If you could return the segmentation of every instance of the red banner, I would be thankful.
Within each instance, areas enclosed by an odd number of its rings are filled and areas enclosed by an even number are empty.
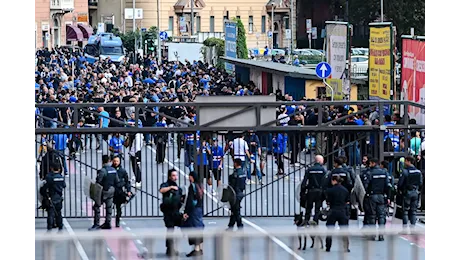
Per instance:
[[[423,41],[408,39],[403,39],[402,42],[403,46],[402,53],[402,64],[401,79],[402,93],[404,93],[405,100],[413,101],[418,103],[425,104],[425,42]],[[417,120],[417,124],[424,124],[424,111],[413,107],[409,107],[409,117]]]

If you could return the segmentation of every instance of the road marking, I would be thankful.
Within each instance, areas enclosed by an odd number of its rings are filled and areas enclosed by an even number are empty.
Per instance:
[[[277,238],[271,235],[265,230],[259,226],[243,217],[242,216],[242,221],[250,226],[268,237],[279,246],[294,257],[295,259],[300,260],[306,260],[300,256],[296,253],[280,240]],[[218,200],[213,196],[209,194],[206,190],[202,191],[211,199],[217,204],[218,204]],[[165,162],[169,164],[171,167],[176,168],[175,165],[165,158]],[[178,168],[179,174],[180,172],[183,176],[188,177],[188,173],[187,175],[183,170],[179,169]],[[156,151],[154,150],[149,146],[148,147],[152,152],[156,154]],[[230,209],[224,208],[224,209],[228,214],[229,210]]]
[[[75,233],[66,219],[67,218],[63,218],[63,224],[69,234],[74,237],[73,241],[74,241],[75,246],[82,260],[89,260],[89,259],[81,244],[77,238],[75,237]]]

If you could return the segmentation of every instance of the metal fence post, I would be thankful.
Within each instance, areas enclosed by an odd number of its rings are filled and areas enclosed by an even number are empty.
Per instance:
[[[384,125],[384,116],[383,109],[384,107],[382,102],[380,101],[378,101],[379,115],[379,122],[380,128],[378,136],[379,136],[379,151],[379,161],[383,161],[384,159],[384,151],[385,153],[384,146],[384,135],[385,131],[383,130],[382,129]]]

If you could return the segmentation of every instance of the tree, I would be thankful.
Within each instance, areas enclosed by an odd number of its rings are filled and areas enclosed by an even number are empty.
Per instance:
[[[134,51],[135,39],[137,38],[139,46],[143,46],[143,43],[139,45],[140,37],[141,33],[142,33],[142,37],[143,41],[147,43],[147,46],[148,50],[153,51],[154,44],[156,39],[157,39],[158,31],[156,27],[152,26],[145,32],[140,32],[139,30],[135,31],[136,32],[130,31],[129,31],[124,34],[117,29],[112,29],[112,33],[117,36],[121,38],[122,41],[124,46],[129,52],[133,52]]]
[[[398,35],[409,34],[410,32],[410,28],[413,27],[416,35],[425,35],[425,0],[407,0],[403,1],[397,0],[384,0],[384,21],[391,21],[397,28]],[[375,21],[380,18],[380,0],[348,0],[349,4],[349,14],[350,22],[354,24],[367,24]],[[344,6],[347,0],[335,0]]]
[[[248,59],[248,51],[246,43],[246,34],[244,26],[240,19],[234,18],[233,17],[233,22],[234,20],[237,24],[237,57],[243,59]]]
[[[215,46],[218,58],[217,61],[217,66],[215,66],[219,69],[224,69],[224,62],[219,58],[225,55],[225,41],[222,39],[211,37],[212,38],[207,38],[203,43],[204,46],[209,47],[213,47]],[[205,55],[206,52],[204,50],[203,54]]]

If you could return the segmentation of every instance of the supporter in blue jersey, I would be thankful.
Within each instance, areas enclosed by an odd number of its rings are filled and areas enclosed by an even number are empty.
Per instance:
[[[111,152],[113,156],[117,156],[122,157],[123,155],[123,150],[124,140],[121,138],[120,133],[117,133],[110,139],[109,144],[109,149]]]
[[[217,181],[217,186],[218,188],[221,184],[221,177],[223,165],[223,161],[224,153],[222,146],[218,145],[218,139],[214,137],[212,140],[211,152],[213,157],[213,161],[211,169],[212,172],[215,180]],[[209,178],[208,180],[208,185],[209,183]]]
[[[69,140],[67,135],[65,134],[55,134],[53,138],[55,144],[54,148],[58,153],[62,160],[63,165],[64,169],[64,174],[67,175],[68,175],[67,161],[65,157],[65,151],[67,147],[67,144]]]
[[[210,147],[208,143],[204,140],[202,141],[197,141],[197,156],[196,165],[198,172],[198,178],[199,182],[197,183],[202,183],[203,179],[206,177],[208,180],[208,185],[212,185],[212,179],[210,178],[209,169],[209,164],[208,157],[211,153]]]

